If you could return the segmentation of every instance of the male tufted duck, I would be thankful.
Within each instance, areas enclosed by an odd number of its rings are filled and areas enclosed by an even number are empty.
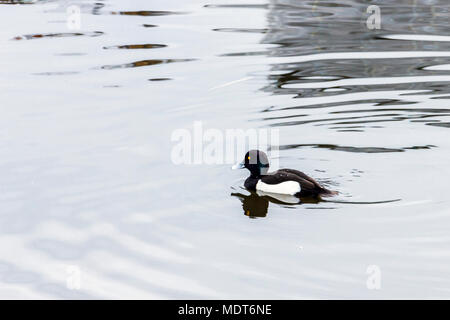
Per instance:
[[[322,186],[313,179],[302,172],[292,169],[281,169],[274,172],[268,173],[269,163],[267,156],[264,152],[257,150],[249,150],[246,154],[243,162],[234,166],[233,169],[246,168],[250,171],[250,175],[246,180],[244,184],[245,188],[251,191],[260,191],[268,193],[292,195],[298,197],[307,197],[330,196],[338,194],[338,192],[329,190]]]

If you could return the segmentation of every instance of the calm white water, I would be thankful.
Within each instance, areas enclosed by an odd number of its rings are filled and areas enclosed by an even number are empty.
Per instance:
[[[15,6],[0,0],[0,96],[2,116],[0,122],[0,298],[414,298],[450,298],[450,239],[449,160],[450,70],[449,7],[447,1],[398,1],[392,6],[379,1],[382,17],[380,30],[367,30],[364,1],[256,1],[182,0],[159,1],[47,1]],[[253,197],[241,199],[230,194],[239,193],[247,172],[230,170],[228,165],[174,165],[171,160],[171,133],[178,128],[192,128],[194,121],[202,121],[205,128],[278,128],[280,135],[280,166],[300,169],[342,193],[336,200],[348,202],[368,202],[402,199],[393,203],[370,204],[322,202],[288,206]],[[68,29],[66,8],[72,4],[81,8],[81,30]],[[368,290],[366,269],[373,264],[381,269],[381,289]],[[80,289],[71,289],[74,269],[81,272]]]

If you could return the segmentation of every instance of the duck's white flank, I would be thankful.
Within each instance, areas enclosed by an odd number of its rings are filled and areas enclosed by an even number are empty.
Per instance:
[[[267,184],[263,182],[261,180],[257,182],[256,189],[257,190],[269,193],[286,194],[290,195],[294,195],[302,190],[299,182],[293,181],[287,181],[277,184]]]

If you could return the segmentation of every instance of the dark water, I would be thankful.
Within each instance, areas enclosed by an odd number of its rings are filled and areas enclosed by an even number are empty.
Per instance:
[[[370,1],[274,1],[268,2],[111,0],[107,1],[0,1],[0,86],[2,113],[0,125],[1,209],[0,220],[0,297],[32,298],[448,298],[450,290],[449,184],[450,70],[449,4],[445,1]],[[175,165],[171,159],[173,130],[192,128],[195,121],[201,121],[205,129],[279,129],[279,166],[300,169],[341,194],[327,201],[304,201],[300,204],[250,194],[241,188],[247,172],[230,170],[229,164]],[[366,26],[368,4],[380,5],[382,28],[371,30]],[[381,289],[367,289],[367,267],[374,265],[381,271]],[[81,10],[80,28],[69,27],[67,8],[74,5]],[[70,287],[72,266],[81,272],[80,289]]]

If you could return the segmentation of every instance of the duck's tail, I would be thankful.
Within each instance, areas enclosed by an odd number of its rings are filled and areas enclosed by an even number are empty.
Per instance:
[[[339,194],[339,192],[337,191],[330,190],[326,188],[322,187],[322,189],[320,193],[320,196],[323,197],[331,197]]]

